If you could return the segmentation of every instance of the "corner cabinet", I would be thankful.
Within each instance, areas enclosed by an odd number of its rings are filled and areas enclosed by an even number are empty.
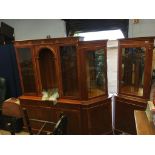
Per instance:
[[[57,120],[61,111],[68,116],[68,134],[108,134],[112,133],[111,103],[111,99],[107,93],[107,58],[106,54],[107,48],[107,40],[91,41],[82,41],[82,38],[76,37],[68,37],[64,38],[43,39],[37,40],[16,41],[14,44],[16,49],[16,53],[22,90],[23,95],[19,97],[21,105],[27,109],[29,117],[42,120],[53,121]],[[53,104],[53,101],[46,100],[42,100],[42,95],[43,91],[49,92],[53,90],[57,90],[59,95],[56,105]],[[31,122],[33,130],[36,131],[40,129],[41,124],[37,123]],[[48,125],[44,130],[51,130]]]
[[[134,116],[134,110],[145,110],[147,105],[147,100],[149,100],[150,96],[150,92],[152,76],[152,59],[153,51],[154,37],[146,37],[144,38],[119,39],[118,63],[118,93],[116,97],[115,95],[115,130],[119,132],[125,132],[131,134],[136,134],[136,130]]]

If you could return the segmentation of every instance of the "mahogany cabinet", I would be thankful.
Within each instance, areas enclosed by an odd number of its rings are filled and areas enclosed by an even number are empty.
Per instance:
[[[154,37],[144,37],[142,38],[120,39],[119,41],[118,62],[118,93],[116,97],[115,95],[115,130],[121,132],[125,132],[131,134],[136,134],[136,130],[134,118],[134,110],[145,110],[147,105],[147,100],[149,100],[150,96],[150,92],[152,77],[152,59],[154,43]]]
[[[108,95],[107,86],[107,57],[106,53],[107,49],[107,40],[89,41],[83,41],[83,38],[75,37],[68,37],[64,38],[43,39],[37,40],[16,41],[14,44],[16,49],[16,55],[22,89],[22,96],[19,97],[21,106],[27,109],[29,117],[42,120],[55,121],[58,119],[60,113],[62,112],[66,114],[68,118],[68,134],[107,134],[112,133],[111,103],[111,99]],[[46,92],[50,93],[54,91],[58,91],[59,97],[55,106],[52,101],[46,101],[42,100],[42,93]],[[33,130],[38,130],[42,124],[31,122]],[[50,130],[49,126],[44,130]]]

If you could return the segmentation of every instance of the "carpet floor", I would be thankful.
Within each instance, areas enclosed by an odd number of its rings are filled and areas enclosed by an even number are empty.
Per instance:
[[[0,130],[0,135],[11,135],[9,131],[4,130]],[[15,134],[17,135],[29,135],[29,133],[22,131],[17,133]]]

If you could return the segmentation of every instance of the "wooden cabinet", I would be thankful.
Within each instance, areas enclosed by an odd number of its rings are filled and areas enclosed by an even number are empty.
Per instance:
[[[68,134],[106,134],[112,132],[111,105],[111,100],[108,96],[107,92],[107,64],[106,60],[107,40],[91,41],[82,41],[82,38],[74,37],[68,37],[66,38],[44,39],[37,40],[17,41],[14,44],[16,48],[16,53],[23,95],[19,97],[21,106],[27,108],[29,117],[43,120],[56,121],[60,113],[63,112],[67,115],[69,121],[68,128]],[[46,92],[49,96],[53,91],[57,91],[59,95],[56,106],[52,101],[42,101],[42,93]],[[32,123],[32,128],[38,131],[40,124]],[[49,130],[48,126],[45,130]]]
[[[144,38],[139,38],[123,39],[119,40],[118,66],[118,94],[115,98],[115,129],[119,131],[124,132],[131,134],[136,134],[134,118],[134,110],[145,110],[147,104],[147,100],[149,100],[150,96],[150,92],[152,76],[152,61],[153,49],[154,37],[148,37]]]

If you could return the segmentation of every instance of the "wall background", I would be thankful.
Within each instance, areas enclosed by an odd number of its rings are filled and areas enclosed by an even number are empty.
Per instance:
[[[129,22],[129,26],[128,37],[130,38],[139,37],[154,36],[155,36],[155,19],[140,19],[139,22],[140,23],[134,24],[132,19],[130,19]]]
[[[57,37],[64,37],[66,36],[66,32],[65,21],[58,19],[0,19],[0,22],[4,22],[9,25],[13,27],[15,31],[15,40],[20,40],[37,39],[42,39],[46,38],[47,35],[49,35],[54,38]]]
[[[46,38],[47,35],[49,35],[52,37],[64,37],[66,36],[66,32],[65,21],[58,19],[0,19],[0,22],[4,22],[9,25],[15,28],[15,39],[18,40],[37,39]],[[128,36],[129,38],[136,37],[155,36],[155,19],[140,19],[139,22],[140,23],[134,24],[132,19],[129,20],[129,25]]]

